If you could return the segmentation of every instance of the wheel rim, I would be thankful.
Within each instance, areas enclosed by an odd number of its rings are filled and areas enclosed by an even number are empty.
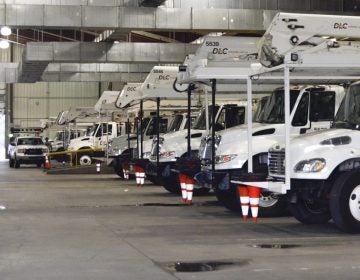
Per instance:
[[[91,165],[91,158],[89,156],[85,155],[83,156],[81,156],[79,160],[79,164],[82,165]]]
[[[279,199],[278,195],[277,195],[273,193],[261,193],[259,204],[259,206],[265,208],[274,206],[277,203]]]
[[[360,185],[356,187],[355,187],[351,193],[349,199],[349,208],[352,215],[357,221],[360,221]]]

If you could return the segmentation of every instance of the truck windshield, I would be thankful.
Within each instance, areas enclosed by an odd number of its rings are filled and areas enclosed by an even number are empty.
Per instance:
[[[338,128],[342,128],[359,129],[360,127],[360,84],[353,84],[348,90],[340,106],[336,115],[335,120],[332,127]]]
[[[94,134],[97,129],[99,125],[100,124],[96,124],[94,125],[87,131],[86,136],[94,136]]]
[[[65,132],[63,131],[58,131],[56,135],[55,140],[59,141],[63,141],[65,137]]]
[[[151,118],[145,117],[147,118],[143,118],[142,121],[142,132],[143,134],[145,130],[149,123],[150,119]],[[140,130],[140,126],[139,124],[139,128]]]
[[[38,138],[19,138],[17,142],[17,145],[42,145],[45,143],[43,143],[42,139]]]
[[[152,121],[150,121],[146,132],[145,135],[155,135],[157,132],[157,124],[156,117],[155,117],[150,120]],[[168,130],[168,119],[159,117],[159,133],[166,133]]]
[[[183,115],[175,115],[171,122],[169,127],[168,132],[172,132],[177,131],[179,130],[184,117]]]
[[[194,122],[193,129],[204,130],[206,129],[206,111],[204,107],[200,112],[197,118]],[[209,124],[211,128],[212,110],[213,112],[212,108],[214,107],[210,106],[209,107],[208,111],[209,113]],[[215,106],[215,115],[219,109],[219,106]]]
[[[276,90],[273,92],[265,105],[262,118],[257,121],[264,123],[284,123],[285,121],[284,95],[284,90],[280,89],[282,90]],[[290,90],[290,112],[292,111],[295,103],[297,99],[300,92],[299,90]]]
[[[258,101],[256,110],[253,117],[253,121],[256,122],[260,122],[262,120],[264,112],[264,108],[269,98],[268,96],[262,98]]]

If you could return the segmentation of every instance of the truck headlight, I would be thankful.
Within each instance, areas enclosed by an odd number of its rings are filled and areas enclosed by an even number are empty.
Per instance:
[[[304,160],[297,163],[294,169],[295,172],[301,172],[308,173],[319,172],[326,166],[326,162],[325,159],[321,158],[313,158],[315,159]]]
[[[20,153],[24,153],[25,151],[25,149],[17,149],[17,152]]]
[[[42,148],[42,153],[48,153],[50,151],[46,148]]]
[[[228,155],[217,155],[215,158],[215,163],[218,164],[225,163],[230,161],[236,158],[237,156],[237,154],[232,154]]]

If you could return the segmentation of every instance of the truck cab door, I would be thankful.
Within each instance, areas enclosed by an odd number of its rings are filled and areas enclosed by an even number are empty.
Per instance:
[[[111,123],[103,123],[102,126],[102,133],[100,137],[98,138],[99,140],[99,146],[102,147],[106,147],[109,140],[113,138],[113,134],[117,132],[116,131],[115,124]]]
[[[306,133],[310,129],[309,112],[310,93],[306,91],[300,96],[300,99],[292,115],[291,126],[291,135],[293,136],[297,136],[297,135]]]
[[[312,92],[310,96],[310,108],[309,119],[311,123],[311,127],[308,131],[318,131],[326,129],[330,127],[332,121],[334,120],[336,100],[336,93],[333,91],[324,91],[320,92]]]

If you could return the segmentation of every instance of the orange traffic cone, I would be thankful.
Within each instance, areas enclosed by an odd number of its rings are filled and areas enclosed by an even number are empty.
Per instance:
[[[129,166],[127,164],[123,164],[122,168],[123,174],[124,179],[127,180],[129,179]]]
[[[253,186],[248,186],[248,190],[250,199],[250,203],[251,211],[254,223],[255,222],[257,222],[258,213],[260,197],[261,189],[257,187]]]
[[[140,167],[139,168],[139,177],[140,187],[143,187],[144,186],[145,176],[145,172],[144,168]]]
[[[245,222],[248,218],[249,206],[250,201],[247,187],[239,185],[237,188],[238,190],[238,194],[240,198],[241,207],[243,219]]]
[[[139,166],[135,165],[134,164],[133,168],[135,172],[136,182],[138,188],[140,185],[140,177]]]
[[[194,179],[188,176],[186,176],[186,187],[187,195],[187,199],[186,203],[189,205],[192,205],[193,192],[195,181]]]
[[[45,156],[44,169],[47,170],[51,169],[51,164],[49,160],[47,153]]]
[[[179,179],[181,188],[182,198],[182,202],[185,203],[186,203],[187,199],[187,191],[186,180],[187,176],[185,174],[179,173]]]

